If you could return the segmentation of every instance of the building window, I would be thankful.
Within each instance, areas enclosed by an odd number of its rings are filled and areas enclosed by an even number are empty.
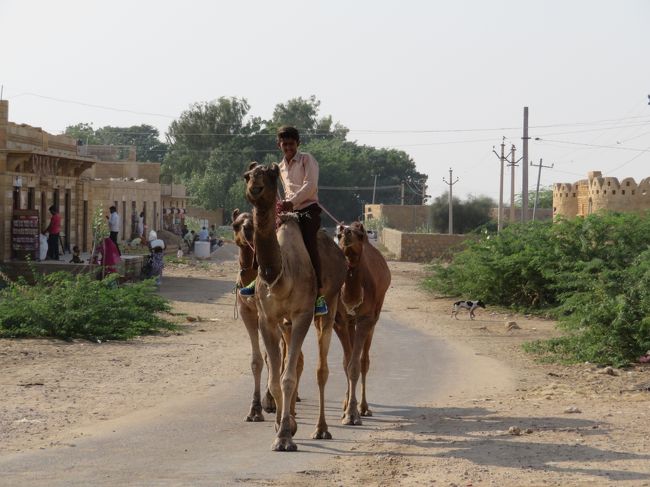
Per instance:
[[[616,193],[616,191],[614,190],[612,190],[612,195],[615,195]]]
[[[635,195],[635,190],[632,190],[631,193],[633,195]]]
[[[604,190],[603,192],[604,196],[606,194],[606,190]]]
[[[630,186],[630,182],[628,182],[630,181],[626,182],[626,186],[630,187],[628,186]]]
[[[576,193],[574,193],[571,195],[575,198],[576,197]]]
[[[611,182],[608,181],[607,185],[608,183],[608,186],[611,186]]]
[[[599,190],[596,190],[596,194],[598,195],[599,194]]]
[[[625,195],[625,190],[621,190],[622,195]]]

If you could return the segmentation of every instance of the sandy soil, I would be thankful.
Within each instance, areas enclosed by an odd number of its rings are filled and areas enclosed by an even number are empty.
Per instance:
[[[419,416],[377,430],[368,441],[359,444],[353,455],[335,457],[320,469],[291,474],[267,484],[308,485],[445,485],[449,486],[504,485],[650,485],[650,368],[642,366],[606,372],[591,365],[566,366],[537,364],[519,348],[522,342],[554,335],[553,322],[480,309],[474,322],[461,312],[458,321],[449,317],[451,298],[435,298],[418,288],[425,269],[419,264],[390,262],[393,280],[385,306],[402,321],[424,332],[472,347],[476,354],[493,357],[508,365],[516,374],[513,388],[482,396],[466,390],[432,404],[417,404]],[[65,342],[50,340],[0,340],[0,381],[4,393],[0,398],[0,451],[19,451],[75,442],[89,427],[136,410],[145,410],[172,398],[199,392],[242,375],[249,375],[248,338],[241,323],[233,318],[234,297],[230,292],[237,269],[232,246],[224,246],[217,262],[167,266],[165,279],[190,278],[182,296],[171,296],[181,332],[118,343]],[[508,331],[503,324],[514,319],[521,328]]]

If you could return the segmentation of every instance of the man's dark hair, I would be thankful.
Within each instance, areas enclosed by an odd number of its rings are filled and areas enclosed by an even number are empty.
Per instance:
[[[298,129],[292,126],[281,126],[277,132],[277,136],[278,140],[282,140],[289,139],[297,141],[295,142],[300,142],[300,137]]]
[[[59,212],[58,211],[57,206],[53,205],[49,207],[49,211],[53,213]]]
[[[115,206],[111,206],[109,209],[110,212],[116,211],[114,212],[118,211],[117,210]]]

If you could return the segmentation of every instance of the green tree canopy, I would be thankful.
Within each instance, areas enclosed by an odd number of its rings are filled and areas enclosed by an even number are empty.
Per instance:
[[[495,207],[496,203],[490,198],[486,196],[480,196],[476,197],[470,196],[466,201],[462,201],[454,196],[452,203],[453,217],[453,233],[458,234],[468,233],[489,222],[491,218],[490,213],[491,209]],[[444,193],[433,200],[431,207],[432,228],[437,232],[446,233],[449,227],[449,214],[448,193]]]
[[[92,124],[84,123],[78,124],[66,127],[65,134],[79,140],[83,145],[131,145],[136,147],[136,157],[138,161],[162,162],[164,158],[167,148],[167,144],[163,143],[159,138],[159,131],[155,127],[145,124],[127,127],[120,127],[106,126],[96,129],[92,128]]]

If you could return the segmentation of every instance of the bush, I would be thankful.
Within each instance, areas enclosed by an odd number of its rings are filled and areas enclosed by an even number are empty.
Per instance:
[[[559,319],[559,326],[567,332],[566,336],[549,341],[530,344],[525,347],[548,358],[622,365],[636,359],[650,348],[650,254],[647,237],[650,233],[650,217],[631,214],[598,214],[569,221],[565,220],[553,224],[534,222],[524,225],[511,225],[497,235],[484,233],[479,240],[469,243],[466,250],[456,255],[450,266],[434,265],[431,276],[425,282],[426,287],[450,294],[467,296],[524,311],[542,311]]]
[[[157,313],[170,311],[171,307],[165,299],[156,294],[153,280],[123,285],[117,283],[118,275],[111,275],[100,282],[85,274],[73,275],[64,271],[45,276],[39,276],[33,286],[27,285],[24,280],[10,283],[8,287],[0,291],[0,337],[54,337],[64,339],[83,338],[91,340],[126,339],[164,329],[173,329],[174,325],[161,317]]]

